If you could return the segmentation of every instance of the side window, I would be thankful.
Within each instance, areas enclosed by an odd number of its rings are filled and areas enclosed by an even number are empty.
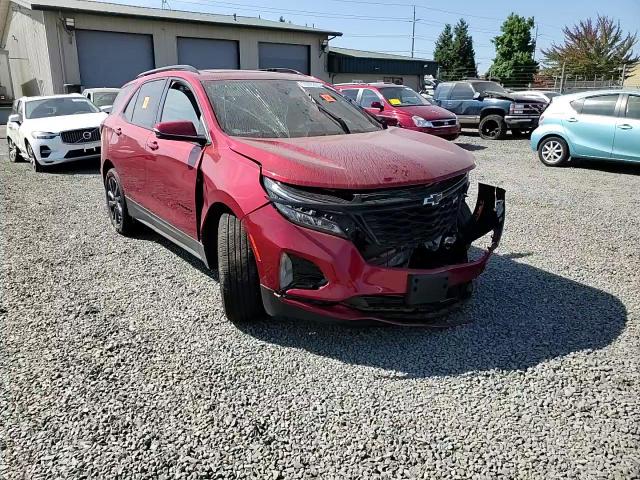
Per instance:
[[[371,104],[374,102],[381,102],[379,97],[373,90],[367,89],[362,89],[362,95],[360,101],[360,105],[364,108],[371,108]]]
[[[571,101],[570,104],[573,109],[578,113],[582,113],[582,108],[584,103],[584,99],[576,99],[578,100]]]
[[[123,113],[124,118],[129,122],[131,123],[132,121],[133,112],[139,92],[139,90],[134,93],[134,94],[127,105]]]
[[[15,100],[12,105],[11,115],[12,114],[17,114],[18,112],[18,107],[19,101],[17,100]]]
[[[465,83],[457,83],[453,88],[449,99],[454,100],[469,100],[473,99],[473,95],[474,93],[472,88],[469,84]]]
[[[142,85],[139,89],[131,119],[131,123],[144,128],[150,129],[154,126],[160,101],[164,89],[165,79],[148,82]]]
[[[581,113],[585,115],[615,116],[615,107],[619,97],[618,93],[613,95],[603,95],[588,97],[584,99],[584,101]]]
[[[113,102],[112,108],[112,112],[118,112],[133,90],[135,88],[135,84],[129,84],[121,88]]]
[[[438,100],[446,100],[448,97],[453,85],[449,83],[442,83],[437,86],[435,91],[434,94],[434,98]]]
[[[341,93],[346,97],[352,100],[352,101],[356,101],[358,93],[358,89],[349,89],[347,90],[341,90]]]
[[[626,118],[640,120],[640,96],[634,95],[629,95],[625,114]]]
[[[191,121],[194,125],[198,134],[204,134],[204,129],[201,117],[201,113],[199,109],[194,95],[190,89],[183,83],[174,81],[167,92],[161,115],[160,122],[177,121]]]

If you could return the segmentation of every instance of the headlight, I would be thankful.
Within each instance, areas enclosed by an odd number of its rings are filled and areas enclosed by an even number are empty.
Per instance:
[[[39,131],[35,131],[31,133],[32,137],[38,139],[52,139],[58,136],[59,134],[60,133],[47,132]]]
[[[433,127],[432,123],[419,116],[413,116],[412,119],[413,121],[415,126],[420,127]]]
[[[263,177],[263,183],[266,190],[271,198],[276,199],[283,200],[285,203],[274,202],[274,205],[281,214],[294,223],[306,227],[322,231],[344,237],[348,236],[354,226],[352,221],[347,216],[322,211],[322,203],[305,196],[303,192],[271,179]],[[306,206],[287,205],[288,202],[302,204]]]

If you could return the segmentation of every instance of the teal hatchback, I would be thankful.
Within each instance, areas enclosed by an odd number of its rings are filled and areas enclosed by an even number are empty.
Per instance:
[[[560,166],[567,163],[570,158],[588,158],[640,162],[640,91],[605,90],[601,91],[583,92],[555,97],[540,118],[539,125],[531,135],[531,146],[545,165],[552,166]]]

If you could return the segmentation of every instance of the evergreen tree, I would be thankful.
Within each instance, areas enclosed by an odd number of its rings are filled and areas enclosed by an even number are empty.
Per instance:
[[[496,49],[496,55],[488,73],[491,77],[499,79],[506,87],[525,87],[533,80],[533,76],[537,71],[538,65],[534,59],[535,43],[531,35],[531,30],[535,24],[533,18],[527,18],[511,13],[502,25],[501,30],[502,34],[497,36],[492,40]]]
[[[468,31],[469,24],[464,19],[460,19],[454,28],[454,38],[452,48],[453,63],[452,68],[453,79],[462,79],[466,77],[477,77],[477,69],[475,59],[475,52],[473,46],[473,41],[471,36]]]
[[[454,58],[453,53],[453,34],[451,24],[446,24],[443,30],[437,39],[434,50],[434,60],[438,62],[441,78],[447,79],[453,67]]]

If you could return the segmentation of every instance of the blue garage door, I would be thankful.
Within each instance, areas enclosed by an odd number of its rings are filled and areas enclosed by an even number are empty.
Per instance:
[[[199,69],[239,69],[239,53],[237,41],[227,40],[210,39],[183,37],[178,37],[177,41],[178,57],[178,64],[184,64],[191,65]]]
[[[296,70],[306,74],[310,74],[310,51],[308,45],[302,45],[260,42],[259,45],[259,64],[260,68],[288,68]]]
[[[155,67],[152,35],[86,30],[76,30],[76,38],[81,81],[84,88],[101,87],[120,87],[141,72]]]

